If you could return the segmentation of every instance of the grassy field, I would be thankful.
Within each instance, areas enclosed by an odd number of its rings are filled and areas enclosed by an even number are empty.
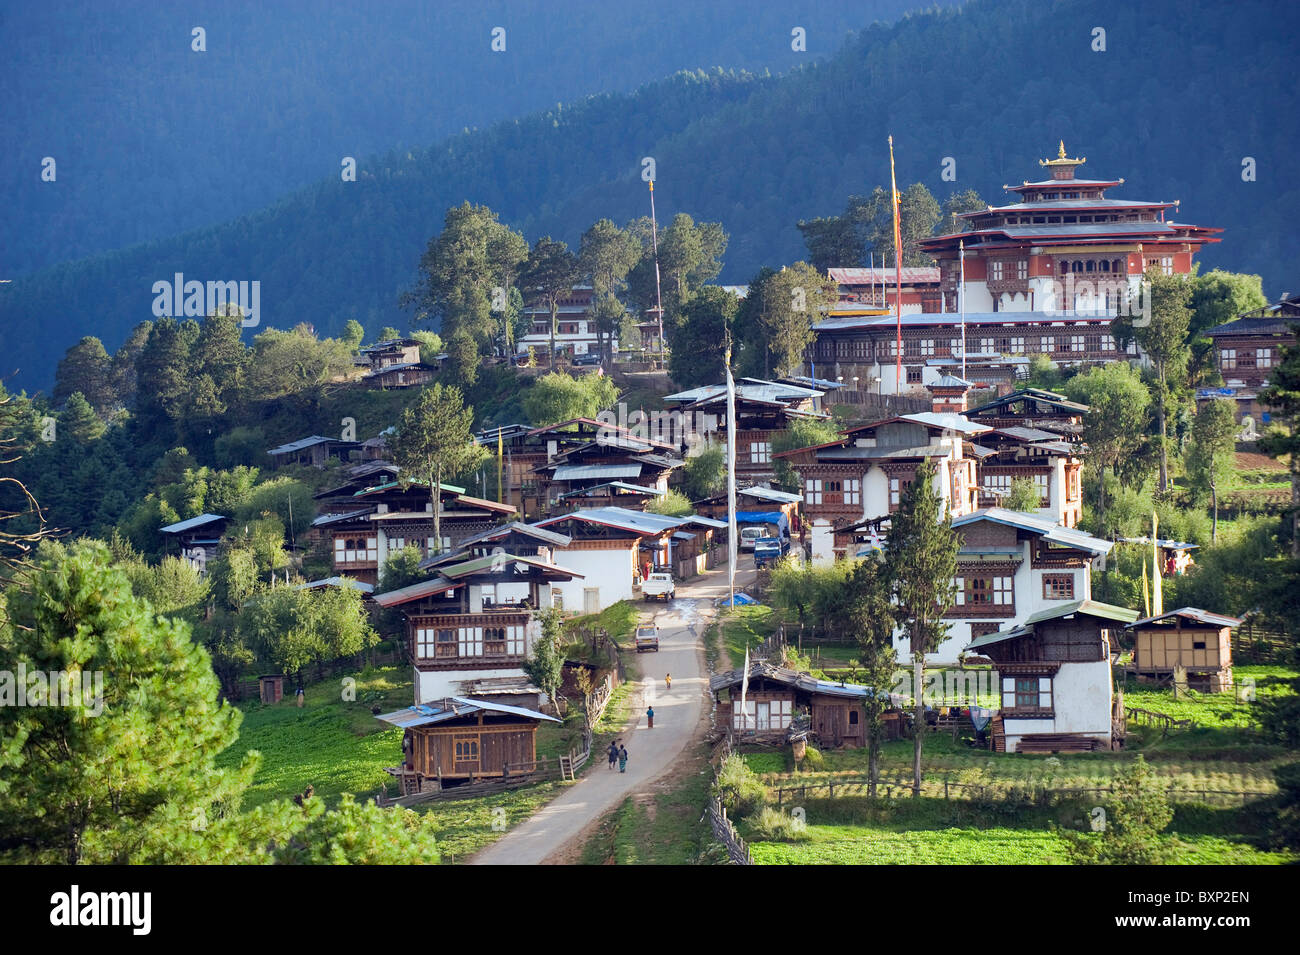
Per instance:
[[[413,688],[409,668],[389,667],[358,673],[354,701],[344,701],[338,680],[307,685],[302,710],[289,698],[273,706],[254,701],[240,706],[245,715],[237,743],[219,757],[220,766],[237,765],[251,749],[262,753],[262,763],[245,800],[250,807],[278,798],[288,799],[313,785],[314,795],[335,806],[344,792],[369,800],[385,785],[395,794],[392,778],[382,770],[400,760],[401,731],[376,721],[370,707],[377,704],[384,713],[410,704]],[[416,810],[435,819],[443,862],[459,862],[488,845],[536,811],[570,783],[551,781],[489,796],[425,803]],[[596,757],[584,770],[599,762],[599,753],[631,714],[632,683],[619,686],[597,728]],[[551,758],[580,745],[580,721],[571,719],[564,724],[543,723],[537,734],[538,757]]]
[[[771,608],[763,605],[752,605],[724,609],[720,612],[719,623],[725,648],[731,667],[736,668],[743,666],[747,647],[751,651],[775,631],[779,622]]]
[[[866,750],[824,750],[818,771],[797,771],[788,750],[759,749],[743,755],[774,797],[777,786],[786,788],[782,810],[799,805],[807,815],[805,838],[795,841],[756,840],[750,844],[756,861],[762,864],[840,864],[907,863],[982,864],[1066,863],[1065,840],[1057,831],[1059,826],[1077,827],[1088,806],[1104,801],[1109,794],[1045,794],[1042,790],[1107,789],[1119,771],[1142,754],[1169,790],[1177,811],[1165,838],[1172,843],[1182,864],[1278,864],[1298,861],[1293,854],[1266,850],[1272,819],[1266,803],[1242,803],[1241,797],[1205,795],[1204,791],[1275,793],[1274,767],[1294,760],[1296,754],[1266,740],[1254,726],[1253,702],[1239,702],[1230,694],[1175,697],[1172,690],[1131,685],[1125,700],[1130,705],[1197,721],[1198,729],[1163,732],[1158,728],[1131,727],[1126,750],[1056,756],[995,753],[976,749],[946,733],[930,733],[925,741],[923,798],[903,797],[897,783],[910,781],[911,740],[890,741],[882,747],[881,779],[894,787],[894,798],[867,799],[864,787],[849,786],[846,781],[867,775]],[[1257,699],[1278,691],[1273,682],[1294,672],[1282,667],[1237,667],[1237,680],[1255,679]],[[791,793],[789,788],[823,783],[840,780],[835,800],[823,788]],[[945,779],[952,799],[944,799]]]

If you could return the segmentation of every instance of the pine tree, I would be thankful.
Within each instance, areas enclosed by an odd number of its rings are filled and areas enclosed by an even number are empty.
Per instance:
[[[0,641],[0,671],[15,678],[20,672],[74,675],[74,693],[60,698],[71,705],[0,705],[0,853],[9,861],[96,863],[135,861],[146,844],[167,841],[166,834],[218,813],[213,804],[242,792],[257,764],[254,758],[235,770],[216,769],[215,757],[235,741],[241,714],[228,704],[218,704],[218,686],[204,651],[191,641],[187,625],[155,616],[150,606],[134,597],[125,574],[110,568],[110,552],[99,542],[78,542],[67,548],[47,541],[7,595],[8,615]],[[0,679],[0,694],[14,694],[17,687]]]
[[[842,631],[854,634],[858,645],[858,663],[870,693],[864,701],[868,739],[868,764],[869,796],[876,796],[880,753],[884,724],[883,718],[897,665],[897,656],[892,642],[893,614],[890,597],[890,586],[885,567],[873,558],[857,561],[846,581],[842,618]]]
[[[946,635],[947,627],[943,620],[954,601],[954,581],[959,540],[951,525],[951,516],[934,486],[938,469],[927,460],[918,468],[914,479],[902,493],[898,511],[893,515],[887,538],[886,565],[894,599],[895,620],[909,642],[913,660],[914,728],[913,795],[920,796],[922,742],[926,727],[923,700],[925,654],[936,651]]]

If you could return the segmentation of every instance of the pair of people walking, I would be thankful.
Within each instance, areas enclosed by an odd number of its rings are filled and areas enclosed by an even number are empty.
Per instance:
[[[628,756],[626,748],[622,746],[616,741],[611,743],[607,752],[609,763],[609,769],[613,771],[616,761],[620,772],[625,772]]]

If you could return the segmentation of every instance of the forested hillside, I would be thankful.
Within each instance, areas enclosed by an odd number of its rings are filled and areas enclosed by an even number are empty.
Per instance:
[[[731,0],[659,0],[652,4],[616,4],[595,0],[504,2],[500,0],[388,0],[359,7],[326,0],[206,4],[105,4],[98,0],[61,0],[43,4],[10,4],[0,11],[1,92],[4,96],[7,148],[0,175],[7,213],[0,227],[0,278],[221,222],[254,210],[339,171],[342,158],[421,148],[466,128],[480,128],[597,92],[626,92],[682,69],[714,66],[782,71],[839,49],[849,31],[903,15],[916,0],[787,0],[778,6]],[[40,163],[46,156],[56,159],[56,183],[43,182]],[[791,30],[796,24],[805,30],[805,51],[791,49]],[[195,50],[194,28],[203,28],[202,52]],[[495,51],[493,29],[505,30]]]
[[[1183,201],[1178,219],[1225,228],[1224,242],[1201,255],[1205,265],[1261,273],[1269,297],[1293,286],[1300,241],[1286,219],[1300,204],[1300,187],[1289,173],[1300,90],[1285,81],[1300,8],[1274,3],[1148,5],[978,0],[959,10],[936,11],[865,30],[827,60],[778,78],[718,72],[677,75],[628,94],[607,94],[450,138],[428,149],[361,159],[355,184],[329,177],[261,212],[222,225],[65,265],[16,281],[0,294],[5,373],[20,369],[10,386],[48,387],[57,357],[83,334],[96,334],[114,349],[134,324],[151,315],[152,283],[182,271],[188,278],[260,280],[262,323],[286,328],[304,319],[329,334],[354,317],[372,332],[384,324],[408,325],[397,298],[416,282],[418,261],[448,207],[464,200],[486,204],[530,239],[549,233],[574,245],[581,230],[603,216],[622,222],[647,211],[640,159],[655,157],[660,221],[680,212],[721,224],[731,236],[720,281],[741,285],[760,268],[806,258],[797,220],[839,212],[849,194],[865,194],[889,177],[885,136],[895,135],[900,183],[922,182],[940,199],[970,187],[994,202],[1004,185],[1037,175],[1037,163],[1064,137],[1070,153],[1088,156],[1087,175],[1127,179],[1117,196]],[[1106,52],[1093,52],[1093,27],[1106,29]],[[956,181],[940,179],[944,157],[955,159]],[[1256,181],[1242,181],[1243,157],[1255,159]]]

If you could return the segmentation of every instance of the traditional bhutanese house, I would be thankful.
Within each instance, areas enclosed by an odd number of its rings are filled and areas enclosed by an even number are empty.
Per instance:
[[[488,529],[516,513],[513,506],[468,495],[464,489],[445,484],[440,487],[439,500],[442,540],[440,546],[433,538],[433,507],[427,483],[416,481],[392,481],[358,492],[354,497],[359,504],[375,504],[375,509],[369,518],[380,533],[378,557],[381,567],[389,552],[412,544],[426,553],[455,549],[465,539]]]
[[[737,489],[737,510],[761,510],[778,511],[786,516],[792,534],[797,536],[800,531],[800,518],[799,505],[803,500],[802,495],[764,486],[754,486]],[[696,512],[702,515],[725,521],[728,515],[728,499],[725,493],[692,503]]]
[[[648,503],[663,496],[667,492],[662,489],[631,484],[620,481],[613,481],[564,493],[559,496],[558,501],[563,506],[593,507],[618,506],[630,509],[644,509]]]
[[[830,307],[827,314],[833,317],[879,315],[892,311],[899,296],[900,288],[897,282],[901,274],[901,314],[944,311],[943,293],[940,287],[940,270],[936,267],[905,267],[897,270],[886,267],[855,268],[828,268],[828,277],[837,285],[838,301]]]
[[[536,759],[536,730],[542,722],[561,722],[536,710],[485,700],[450,696],[378,716],[379,720],[404,730],[402,749],[403,763],[386,771],[400,779],[402,795],[438,790],[448,783],[473,782],[483,778],[525,774],[534,771]]]
[[[866,742],[864,701],[871,692],[869,687],[815,679],[808,674],[774,666],[763,660],[750,663],[743,710],[740,703],[746,674],[743,668],[715,675],[710,680],[710,689],[717,703],[718,724],[726,727],[734,740],[783,744],[793,731],[809,730],[822,745],[860,747]]]
[[[801,419],[827,420],[830,416],[815,410],[816,400],[824,395],[823,391],[787,382],[742,378],[735,384],[735,471],[737,482],[745,484],[767,483],[775,479],[772,457],[773,436],[789,429],[792,422]],[[724,443],[732,426],[727,417],[726,385],[711,385],[669,395],[662,400],[687,423],[682,429],[712,441]]]
[[[570,543],[556,549],[556,559],[582,573],[583,581],[558,584],[554,589],[557,606],[584,613],[595,613],[620,600],[636,600],[636,589],[648,573],[658,571],[675,572],[685,550],[691,555],[700,553],[711,544],[712,533],[725,532],[726,523],[699,516],[677,518],[613,507],[579,510],[543,520],[535,525],[571,537]]]
[[[1189,686],[1206,692],[1222,692],[1233,685],[1231,662],[1231,631],[1243,623],[1240,619],[1192,608],[1182,608],[1156,616],[1134,621],[1128,628],[1134,640],[1133,667],[1139,680],[1166,680],[1172,676],[1177,666],[1185,669]]]
[[[1164,576],[1183,575],[1194,563],[1191,551],[1198,549],[1200,545],[1188,542],[1157,538],[1155,542],[1159,552],[1160,567]],[[1119,543],[1134,545],[1140,547],[1147,560],[1151,554],[1151,537],[1120,537]]]
[[[361,356],[368,360],[369,366],[362,379],[368,387],[383,388],[408,388],[425,384],[432,380],[436,369],[423,363],[420,356],[420,342],[415,339],[404,338],[380,342],[361,350]]]
[[[973,421],[995,428],[1021,427],[1050,432],[1062,440],[1081,441],[1084,415],[1091,409],[1086,405],[1068,400],[1064,395],[1038,388],[1023,388],[966,411],[966,416]]]
[[[362,446],[357,442],[314,435],[267,450],[267,453],[277,468],[291,464],[324,468],[332,457],[345,462]]]
[[[539,428],[523,425],[508,425],[480,431],[474,440],[494,457],[500,456],[502,493],[498,495],[525,515],[542,516],[547,481],[539,479],[538,470],[573,449],[585,446],[608,437],[633,437],[632,432],[614,422],[587,418],[578,418]],[[674,451],[673,446],[649,441],[666,453]],[[494,487],[495,473],[489,479],[489,485]],[[493,469],[494,461],[488,465],[490,474]],[[627,482],[644,485],[644,481]]]
[[[998,506],[1004,503],[1014,480],[1031,480],[1038,491],[1038,515],[1069,527],[1077,526],[1082,514],[1081,474],[1085,447],[1052,432],[1025,426],[997,427],[979,439],[980,446],[990,451],[979,461],[980,506]]]
[[[1123,627],[1136,619],[1136,611],[1089,600],[1082,600],[1031,615],[1022,625],[975,638],[966,649],[993,660],[1001,688],[1001,708],[993,720],[992,737],[996,752],[1069,752],[1112,748],[1125,714],[1116,710],[1110,659]]]
[[[534,469],[542,511],[548,516],[566,511],[572,507],[562,496],[615,481],[666,492],[670,473],[682,464],[681,459],[662,443],[612,433],[558,453]]]
[[[319,516],[313,523],[313,531],[332,541],[333,567],[336,574],[349,576],[371,584],[378,583],[379,570],[392,552],[412,545],[427,556],[431,552],[452,551],[465,539],[490,529],[515,513],[513,507],[466,495],[463,489],[443,484],[440,489],[439,502],[443,540],[439,548],[434,540],[432,503],[426,483],[386,481],[353,493],[351,509]],[[384,477],[388,472],[380,471],[373,476]],[[336,501],[334,506],[348,506]]]
[[[395,480],[401,469],[398,465],[385,461],[368,461],[343,468],[339,473],[339,481],[313,495],[319,515],[339,514],[356,508],[356,493],[378,485],[390,483]]]
[[[590,317],[593,295],[592,286],[584,284],[575,286],[558,301],[554,338],[556,354],[565,353],[573,356],[598,352],[600,345],[597,324]],[[517,354],[525,354],[531,349],[537,354],[544,356],[551,350],[552,316],[550,307],[537,292],[522,288],[526,301],[524,312],[530,321],[529,332],[516,341]],[[608,345],[616,350],[618,346],[617,339],[606,338]]]
[[[1034,615],[1091,598],[1091,569],[1113,546],[1110,542],[1039,516],[992,506],[954,519],[952,525],[959,539],[954,603],[943,620],[949,625],[948,636],[934,654],[935,663],[955,663],[962,647],[975,638],[1029,621]],[[911,654],[907,639],[898,637],[897,646],[901,656]]]
[[[900,505],[904,488],[912,481],[918,468],[927,460],[936,463],[935,489],[954,518],[976,510],[976,460],[967,454],[970,442],[991,429],[953,413],[922,412],[895,417],[848,429],[838,441],[777,454],[799,472],[803,482],[803,510],[814,562],[828,562],[846,553],[847,541],[835,539],[835,530],[894,513]]]
[[[1271,418],[1271,411],[1258,400],[1259,393],[1281,361],[1281,349],[1296,344],[1295,324],[1300,318],[1300,295],[1289,295],[1273,304],[1242,314],[1235,320],[1208,330],[1204,334],[1212,340],[1218,367],[1224,381],[1224,387],[1199,390],[1197,394],[1198,404],[1222,397],[1235,403],[1238,421],[1244,422],[1248,416],[1254,425],[1267,424]]]
[[[160,533],[169,535],[178,542],[180,553],[201,574],[205,573],[206,562],[215,556],[229,521],[228,517],[208,513],[160,527]]]
[[[463,692],[476,681],[507,678],[526,683],[523,665],[540,630],[533,611],[552,605],[552,587],[584,575],[536,555],[464,552],[431,568],[432,578],[374,596],[374,603],[383,608],[396,608],[406,617],[412,658],[415,662],[415,690],[417,703]]]

